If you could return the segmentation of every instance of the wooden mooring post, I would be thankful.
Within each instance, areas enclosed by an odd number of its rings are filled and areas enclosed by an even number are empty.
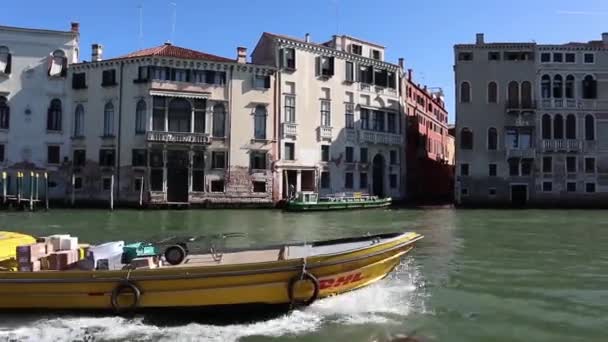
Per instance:
[[[3,204],[6,204],[7,200],[7,174],[4,170],[2,173],[3,192]]]
[[[34,210],[34,172],[32,171],[30,171],[30,184],[29,188],[30,192],[29,201],[29,210],[32,211]]]
[[[35,187],[36,188],[35,195],[35,199],[38,203],[39,199],[39,181],[40,175],[41,174],[37,173],[35,175],[36,182]]]
[[[73,207],[75,204],[75,181],[76,177],[74,173],[73,172],[71,179],[71,206]]]
[[[20,208],[21,204],[22,193],[23,173],[18,171],[17,174],[17,207]]]
[[[139,206],[142,207],[143,205],[143,201],[144,183],[144,176],[140,177],[140,187],[139,202]]]
[[[111,176],[110,193],[110,210],[112,210],[113,212],[114,206],[114,175]]]
[[[49,206],[49,190],[48,177],[48,173],[46,172],[44,173],[45,185],[45,210],[47,210],[48,212]]]

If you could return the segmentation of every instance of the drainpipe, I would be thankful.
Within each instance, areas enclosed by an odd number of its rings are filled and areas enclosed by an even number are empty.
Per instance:
[[[117,178],[116,187],[117,190],[116,195],[116,199],[120,201],[120,182],[121,152],[121,137],[122,117],[123,83],[124,61],[121,61],[120,68],[119,98],[118,103],[119,103],[118,114],[118,127],[117,150],[118,148],[117,155],[117,172],[116,180]]]
[[[228,101],[229,115],[226,116],[228,132],[225,132],[225,138],[224,143],[228,142],[228,146],[229,150],[227,161],[227,167],[225,173],[228,177],[224,178],[225,184],[224,182],[225,191],[228,184],[226,182],[226,178],[230,179],[231,170],[230,165],[231,167],[231,159],[232,155],[231,146],[231,139],[232,129],[231,125],[232,121],[231,118],[233,114],[233,106],[232,91],[234,72],[234,65],[232,65],[229,70],[230,74],[228,87]]]

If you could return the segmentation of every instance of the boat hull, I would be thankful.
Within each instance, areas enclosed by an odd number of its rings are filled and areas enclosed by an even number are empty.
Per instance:
[[[314,211],[346,210],[370,209],[387,207],[391,205],[392,201],[391,199],[380,199],[382,200],[368,201],[361,201],[343,202],[339,201],[333,202],[304,203],[292,202],[288,202],[284,210],[295,212]]]
[[[112,294],[119,285],[127,282],[137,287],[141,294],[135,309],[190,307],[202,307],[222,305],[270,304],[286,304],[304,302],[314,296],[315,284],[307,279],[302,280],[302,269],[314,276],[317,281],[318,298],[339,294],[369,285],[385,277],[398,265],[401,257],[412,249],[415,242],[423,236],[413,233],[408,233],[370,247],[336,255],[315,256],[308,259],[292,259],[273,262],[188,268],[164,268],[152,270],[116,271],[92,271],[38,272],[29,273],[19,272],[0,272],[0,309],[62,309],[117,310],[116,306],[112,304]],[[129,292],[115,297],[120,308],[129,307],[135,303],[133,295]]]

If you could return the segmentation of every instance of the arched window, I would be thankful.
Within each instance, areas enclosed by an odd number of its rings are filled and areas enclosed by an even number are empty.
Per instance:
[[[562,98],[563,96],[563,79],[561,75],[556,75],[554,76],[553,87],[553,97],[556,98]]]
[[[509,108],[519,108],[519,86],[518,82],[514,81],[513,81],[508,84],[508,96],[507,94]]]
[[[597,82],[593,76],[589,75],[586,75],[582,83],[583,89],[583,94],[582,94],[584,99],[593,99],[597,98]]]
[[[469,83],[467,82],[462,82],[460,86],[460,102],[463,103],[470,103],[471,101],[471,88]]]
[[[488,103],[497,103],[498,101],[498,87],[496,82],[490,82],[488,85],[487,93],[488,99]]]
[[[191,132],[191,125],[192,107],[189,101],[185,99],[181,98],[175,98],[169,103],[168,114],[169,132]]]
[[[255,109],[254,116],[254,135],[255,139],[266,140],[266,122],[267,116],[266,107],[262,105],[257,105]]]
[[[104,110],[104,118],[103,135],[107,137],[114,136],[114,107],[112,103],[108,101],[105,105]]]
[[[494,127],[488,129],[488,149],[491,150],[497,150],[498,141],[498,137],[496,128],[492,128]]]
[[[5,46],[0,46],[0,73],[9,74],[11,73],[11,63],[12,65],[10,50]]]
[[[551,139],[551,119],[550,115],[546,114],[545,113],[542,117],[542,139],[548,140]]]
[[[63,77],[66,76],[67,70],[67,59],[64,52],[61,50],[55,50],[52,54],[51,58],[48,72],[49,76],[59,76]]]
[[[213,106],[213,137],[225,137],[226,114],[224,105],[220,103]]]
[[[9,129],[10,121],[10,108],[7,103],[7,99],[5,97],[1,96],[0,97],[0,129]]]
[[[62,105],[60,99],[52,99],[47,114],[47,131],[62,131]]]
[[[532,86],[530,82],[526,81],[523,81],[521,85],[521,87],[522,107],[528,109],[532,107]]]
[[[542,98],[546,99],[551,97],[551,77],[548,75],[543,75],[541,81],[541,90]]]
[[[80,137],[84,136],[84,108],[82,104],[78,104],[76,107],[74,114],[74,129],[73,136],[76,137]]]
[[[467,128],[463,128],[461,131],[461,138],[460,136],[461,142],[461,149],[467,150],[471,150],[473,147],[473,134],[471,130]]]
[[[136,109],[135,135],[136,134],[144,134],[146,131],[146,102],[142,99],[137,102]]]
[[[568,114],[566,118],[566,139],[576,139],[576,119],[575,115],[571,114]]]
[[[575,90],[574,89],[575,83],[575,79],[573,75],[567,75],[565,85],[565,97],[569,99],[573,99],[574,97]]]
[[[553,134],[553,138],[556,139],[563,139],[564,137],[564,124],[562,115],[558,114],[554,116],[553,126],[554,130]]]
[[[594,118],[593,116],[589,114],[585,116],[585,139],[590,141],[595,140],[595,125]]]

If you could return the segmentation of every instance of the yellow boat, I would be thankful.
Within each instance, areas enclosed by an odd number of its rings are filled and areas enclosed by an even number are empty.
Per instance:
[[[309,305],[317,299],[357,289],[371,284],[385,277],[399,264],[401,257],[408,253],[423,236],[416,233],[392,233],[301,244],[293,244],[246,250],[227,250],[218,258],[217,253],[190,255],[179,265],[148,269],[98,271],[76,271],[0,272],[0,309],[71,310],[75,309],[96,310],[112,310],[116,312],[177,308],[256,304],[274,304]]]

